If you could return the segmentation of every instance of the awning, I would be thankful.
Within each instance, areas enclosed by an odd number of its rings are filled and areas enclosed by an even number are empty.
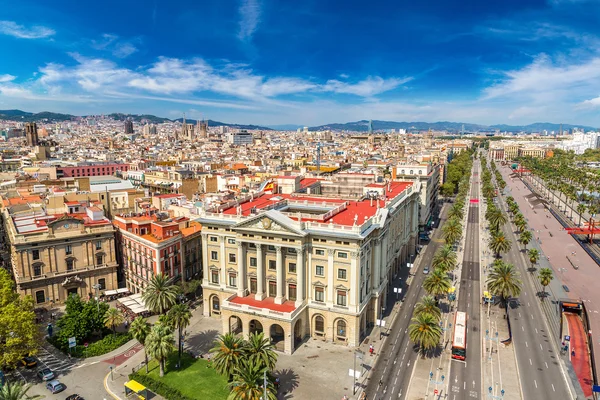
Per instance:
[[[104,295],[109,296],[118,294],[117,293],[117,291],[115,290],[108,290],[104,292]]]
[[[127,288],[120,288],[116,290],[116,293],[128,293],[129,291],[129,289]]]
[[[123,385],[129,389],[137,393],[139,393],[145,390],[147,388],[136,381],[132,380],[129,381],[128,381]]]

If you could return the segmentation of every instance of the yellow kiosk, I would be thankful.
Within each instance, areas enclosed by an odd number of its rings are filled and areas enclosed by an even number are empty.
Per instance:
[[[128,398],[132,395],[136,395],[139,400],[144,400],[148,398],[147,388],[134,380],[130,380],[124,384],[125,388],[125,393]]]

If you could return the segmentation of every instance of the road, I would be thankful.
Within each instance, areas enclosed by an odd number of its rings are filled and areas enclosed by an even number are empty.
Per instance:
[[[540,300],[527,273],[528,266],[523,253],[520,251],[516,236],[512,230],[510,223],[503,225],[504,234],[512,241],[512,249],[503,256],[503,260],[514,265],[521,276],[523,283],[523,287],[518,308],[510,310],[510,318],[518,368],[520,374],[521,386],[524,399],[570,399],[571,395],[567,387],[565,376],[558,361],[559,356],[547,323],[543,316],[539,303]],[[507,207],[502,196],[498,196],[500,204],[506,212]]]
[[[415,271],[412,282],[408,288],[404,287],[405,296],[400,309],[392,325],[389,329],[385,353],[380,351],[381,355],[370,373],[370,379],[366,390],[367,398],[380,400],[389,399],[403,399],[408,392],[411,375],[415,361],[418,356],[417,349],[410,340],[407,331],[415,305],[425,293],[422,287],[422,282],[426,276],[422,271],[423,266],[431,266],[433,257],[438,248],[443,244],[442,234],[440,228],[445,221],[449,205],[445,204],[440,215],[440,221],[432,236],[431,240],[422,252],[418,267]],[[396,296],[392,294],[391,297],[394,302]]]
[[[449,394],[449,399],[454,400],[480,398],[482,376],[481,369],[480,300],[481,296],[480,277],[479,230],[479,187],[480,183],[479,168],[479,163],[477,159],[473,165],[473,173],[471,179],[470,199],[476,199],[477,202],[469,202],[464,253],[458,299],[457,311],[462,311],[467,313],[468,320],[467,325],[467,356],[465,361],[457,360],[452,360],[450,371]]]

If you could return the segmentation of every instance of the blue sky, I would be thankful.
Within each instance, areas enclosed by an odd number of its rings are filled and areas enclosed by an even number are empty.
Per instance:
[[[600,0],[406,1],[303,0],[298,2],[259,0],[179,1],[146,0],[142,1],[0,0],[0,109],[65,112],[81,115],[115,112],[148,113],[177,119],[184,112],[193,119],[202,116],[224,122],[309,125],[370,119],[405,121],[450,121],[521,124],[543,121],[600,126]]]

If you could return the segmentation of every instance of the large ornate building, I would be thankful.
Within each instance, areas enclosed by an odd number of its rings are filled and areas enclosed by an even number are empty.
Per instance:
[[[114,228],[98,204],[93,204],[88,201],[64,201],[63,209],[50,212],[46,205],[46,201],[38,195],[30,195],[3,199],[3,216],[6,232],[6,239],[10,250],[11,266],[19,294],[32,296],[36,305],[43,306],[64,302],[69,294],[75,293],[85,297],[96,294],[100,291],[117,289],[117,261],[115,253]]]
[[[350,199],[331,198],[301,194],[259,194],[225,204],[202,215],[199,220],[202,225],[204,315],[222,318],[224,331],[241,333],[245,336],[252,332],[261,331],[274,342],[279,350],[292,353],[301,341],[310,336],[354,346],[358,346],[381,313],[381,308],[394,275],[415,254],[418,234],[419,182],[393,182],[370,184],[364,187],[362,197]]]

